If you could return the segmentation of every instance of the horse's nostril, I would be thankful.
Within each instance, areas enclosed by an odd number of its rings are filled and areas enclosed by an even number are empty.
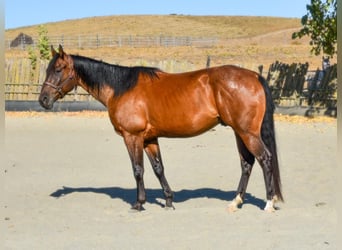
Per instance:
[[[39,99],[39,101],[41,104],[46,103],[48,98],[46,97],[48,96],[41,96]]]
[[[39,100],[40,105],[46,109],[50,109],[51,108],[51,104],[49,103],[50,101],[48,96],[46,95],[44,95],[40,97]]]

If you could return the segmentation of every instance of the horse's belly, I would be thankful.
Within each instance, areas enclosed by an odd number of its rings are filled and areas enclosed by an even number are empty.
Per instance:
[[[192,117],[184,117],[181,119],[174,117],[170,117],[167,119],[152,124],[153,129],[158,135],[156,136],[167,137],[190,137],[198,135],[207,131],[218,124],[219,120],[216,116],[202,115],[201,116],[197,115],[193,115]]]

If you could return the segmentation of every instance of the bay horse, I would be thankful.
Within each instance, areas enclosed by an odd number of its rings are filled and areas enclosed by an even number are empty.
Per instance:
[[[55,101],[62,98],[77,86],[82,87],[107,108],[110,120],[116,132],[123,138],[129,154],[137,187],[137,199],[131,209],[142,210],[146,197],[143,176],[144,172],[143,151],[146,153],[164,192],[166,203],[165,208],[173,208],[173,193],[164,174],[164,168],[158,142],[158,137],[189,137],[198,135],[205,132],[219,124],[231,127],[234,131],[241,164],[241,176],[235,197],[228,207],[228,211],[236,211],[243,202],[249,178],[256,159],[262,168],[266,190],[267,201],[264,210],[269,211],[275,211],[274,203],[278,200],[283,200],[277,155],[273,114],[275,109],[269,88],[264,78],[255,72],[235,66],[228,65],[203,69],[191,72],[171,74],[152,67],[129,67],[114,65],[77,55],[66,54],[60,44],[58,52],[51,45],[52,57],[46,71],[46,78],[43,84],[39,98],[40,105],[46,109],[51,109]]]

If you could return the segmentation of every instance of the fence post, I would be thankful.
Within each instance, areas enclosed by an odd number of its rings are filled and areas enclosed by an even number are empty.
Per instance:
[[[64,35],[61,35],[61,44],[64,48]]]
[[[25,50],[26,41],[25,40],[25,36],[26,38],[25,33],[21,38],[21,49],[24,50]]]
[[[121,42],[122,44],[121,37],[122,36],[118,36],[117,39],[118,43],[118,47],[121,47]]]
[[[259,65],[258,68],[260,76],[261,74],[262,76],[263,70],[263,65]]]
[[[209,68],[210,66],[211,58],[209,54],[207,57],[206,68]]]
[[[130,34],[129,39],[129,43],[130,47],[134,47],[133,46],[132,36]]]

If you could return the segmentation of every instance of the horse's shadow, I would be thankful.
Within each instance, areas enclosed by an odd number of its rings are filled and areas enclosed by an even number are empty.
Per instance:
[[[74,193],[87,193],[104,194],[108,196],[113,199],[120,199],[124,201],[129,204],[133,204],[135,202],[137,190],[134,188],[106,187],[101,188],[85,187],[80,187],[76,188],[68,187],[63,186],[63,188],[59,189],[49,195],[53,197],[58,198]],[[174,191],[174,202],[177,203],[186,201],[191,199],[202,198],[206,198],[217,199],[221,200],[230,201],[235,198],[237,192],[233,191],[223,191],[218,189],[206,188],[199,188],[201,189],[189,190],[185,189],[178,191]],[[160,205],[161,207],[165,206],[158,200],[164,199],[163,194],[161,189],[146,189],[147,202]],[[254,196],[248,193],[245,194],[244,204],[251,204],[260,208],[262,210],[265,205],[265,201]]]

